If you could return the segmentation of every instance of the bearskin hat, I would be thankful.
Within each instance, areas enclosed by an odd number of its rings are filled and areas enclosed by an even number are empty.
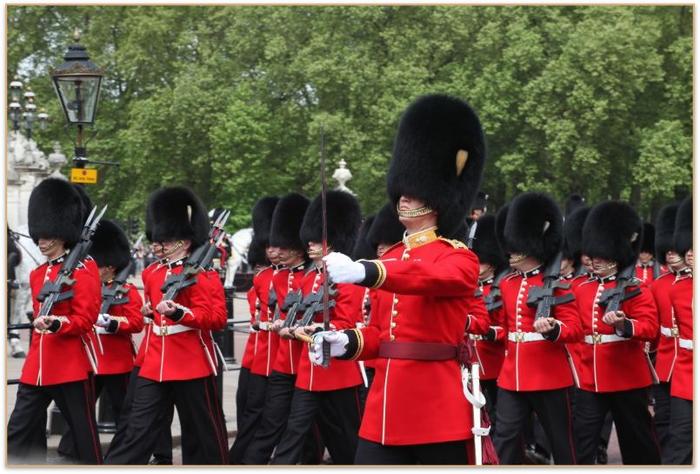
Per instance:
[[[617,262],[619,271],[633,264],[637,261],[641,245],[643,227],[642,222],[636,211],[627,203],[619,201],[608,201],[595,205],[589,213],[584,224],[582,236],[583,240],[582,253],[592,258],[596,257]]]
[[[376,247],[372,247],[367,239],[367,235],[372,224],[375,219],[375,215],[367,216],[360,227],[354,248],[353,249],[352,256],[353,260],[366,259],[376,259],[377,257]]]
[[[508,253],[505,249],[505,237],[504,233],[506,220],[509,208],[509,203],[506,203],[499,209],[496,215],[495,225],[496,239],[502,254],[505,256]]]
[[[114,222],[110,220],[101,220],[98,225],[92,239],[90,254],[94,259],[99,267],[103,267],[112,266],[116,269],[117,273],[123,269],[129,264],[131,257],[129,242],[123,230]]]
[[[335,251],[349,255],[354,248],[362,218],[359,203],[353,195],[345,191],[335,190],[329,190],[326,194],[327,226],[327,233],[328,245]],[[312,241],[321,243],[322,239],[322,202],[320,194],[313,199],[307,208],[299,234],[302,242],[306,244]]]
[[[563,243],[562,250],[564,258],[572,260],[574,265],[578,265],[581,259],[582,239],[582,234],[583,226],[590,210],[588,206],[583,206],[577,208],[566,216],[563,228]]]
[[[643,225],[643,231],[640,252],[645,252],[649,253],[653,255],[655,252],[655,227],[650,223],[645,222]]]
[[[556,256],[560,249],[563,238],[563,220],[560,209],[554,200],[546,194],[533,192],[526,192],[515,197],[510,204],[504,228],[505,251],[510,254],[521,253],[535,258],[542,263],[546,263]]]
[[[254,268],[257,266],[265,266],[269,264],[266,253],[266,246],[265,242],[259,240],[253,239],[250,244],[247,255],[247,261],[250,267]]]
[[[396,212],[395,207],[392,203],[387,203],[378,212],[368,232],[367,239],[371,246],[376,250],[379,244],[393,244],[402,240],[406,228],[401,223]]]
[[[568,196],[568,197],[565,203],[565,216],[568,217],[572,212],[581,207],[585,205],[585,198],[578,194],[572,194]]]
[[[672,203],[665,206],[659,211],[655,224],[655,256],[658,262],[663,265],[666,264],[666,253],[671,250],[674,250],[674,240],[673,242],[676,214],[680,203]]]
[[[674,238],[674,246],[679,255],[684,258],[687,251],[693,248],[692,235],[692,197],[688,197],[680,203],[677,211],[675,223]]]
[[[477,194],[473,204],[471,206],[471,210],[478,209],[482,209],[485,213],[487,210],[487,202],[489,198],[489,195],[481,191],[480,190]]]
[[[46,178],[33,189],[29,199],[28,208],[28,228],[30,236],[37,245],[40,238],[51,239],[59,239],[64,241],[67,248],[71,248],[79,241],[84,221],[83,217],[81,197],[75,187],[66,180],[57,178]]]
[[[85,189],[83,185],[76,184],[72,184],[78,193],[80,197],[81,201],[81,210],[83,218],[82,219],[83,224],[85,223],[91,212],[94,206],[92,201]]]
[[[279,197],[275,196],[267,196],[258,200],[255,204],[252,210],[253,238],[254,239],[260,242],[265,246],[269,246],[270,234],[270,230],[272,221],[272,217],[276,206],[279,201]]]
[[[192,249],[202,245],[207,239],[209,231],[209,221],[207,211],[200,199],[189,188],[182,186],[163,187],[151,193],[147,206],[146,221],[146,234],[151,241],[156,242],[170,241],[183,239],[192,241]]]
[[[494,267],[499,268],[503,266],[505,262],[504,255],[497,241],[496,234],[496,217],[490,213],[481,217],[476,223],[476,228],[472,248],[478,257],[480,262],[493,265]]]
[[[309,200],[300,194],[296,193],[291,193],[280,198],[273,212],[270,230],[269,244],[276,247],[300,250],[305,252],[307,245],[302,242],[299,235],[299,231],[301,227],[305,212],[309,205]]]
[[[481,124],[476,114],[468,104],[459,99],[443,95],[429,95],[420,98],[408,107],[402,116],[394,142],[392,158],[387,175],[387,189],[390,201],[395,208],[402,194],[421,200],[438,213],[438,230],[443,235],[450,236],[464,220],[479,188],[486,157],[486,147]]]

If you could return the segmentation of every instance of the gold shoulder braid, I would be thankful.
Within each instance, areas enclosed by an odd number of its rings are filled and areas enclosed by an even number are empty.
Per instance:
[[[460,240],[452,239],[448,239],[443,237],[439,237],[439,239],[450,244],[452,247],[457,248],[468,249],[468,246],[461,241]]]

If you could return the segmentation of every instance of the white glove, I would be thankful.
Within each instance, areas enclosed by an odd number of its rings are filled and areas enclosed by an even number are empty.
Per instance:
[[[336,357],[345,355],[346,351],[346,347],[349,341],[348,335],[341,331],[321,331],[312,336],[313,342],[309,346],[309,358],[312,364],[320,366],[323,365],[323,342],[325,341],[330,344],[330,353],[331,357]]]
[[[350,257],[338,252],[332,252],[323,258],[329,275],[332,281],[336,283],[357,283],[361,281],[365,278],[365,268],[361,263],[353,261]]]
[[[98,318],[94,325],[105,328],[110,327],[111,319],[109,315],[110,314],[102,313],[98,315]]]

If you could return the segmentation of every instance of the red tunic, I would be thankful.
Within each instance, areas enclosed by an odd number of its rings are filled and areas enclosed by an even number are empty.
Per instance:
[[[277,350],[275,359],[273,363],[272,370],[289,375],[295,375],[297,372],[299,358],[304,348],[304,343],[300,341],[280,338],[276,333],[273,337],[277,337]],[[279,271],[273,278],[273,284],[277,297],[277,304],[281,308],[289,291],[298,291],[301,287],[301,283],[305,273],[303,263],[290,271],[287,269]],[[286,314],[284,311],[280,311],[280,320],[286,320]]]
[[[149,326],[153,323],[144,320],[144,327],[145,331],[138,349],[134,362],[134,367],[141,367],[147,349],[150,341],[151,327]],[[163,265],[162,261],[157,261],[152,263],[142,271],[141,276],[144,288],[146,288],[146,283],[149,277],[152,273]],[[148,296],[146,293],[144,300],[144,304],[148,304],[150,301]]]
[[[513,391],[537,391],[558,389],[570,386],[575,382],[572,373],[573,365],[564,343],[574,342],[581,339],[581,327],[576,309],[576,302],[572,301],[552,307],[552,316],[561,323],[559,335],[555,341],[540,340],[517,342],[509,339],[504,361],[497,382],[499,387]],[[526,334],[534,333],[534,326],[536,307],[527,306],[527,299],[531,287],[543,285],[543,275],[541,271],[531,271],[526,278],[520,273],[514,273],[503,278],[500,283],[504,311],[509,334],[516,336],[520,332]],[[556,289],[555,296],[566,295],[570,290]]]
[[[206,274],[202,273],[197,274],[195,284],[181,290],[175,298],[175,302],[183,308],[185,314],[179,321],[175,322],[157,312],[155,308],[162,299],[161,287],[168,276],[182,272],[183,266],[181,261],[170,264],[162,265],[149,275],[145,284],[144,292],[153,307],[154,322],[150,327],[148,345],[140,371],[138,375],[149,380],[160,381],[189,380],[208,376],[216,372],[215,364],[202,336],[202,330],[222,328],[227,320],[215,320],[221,317],[213,309],[215,305],[211,297],[211,285]],[[175,334],[172,326],[192,328]]]
[[[131,284],[124,284],[128,290],[126,295],[128,302],[110,307],[109,312],[110,316],[118,321],[117,331],[113,333],[107,333],[98,327],[94,327],[92,334],[97,357],[97,375],[123,374],[131,371],[134,365],[134,347],[132,339],[132,334],[141,332],[144,326],[143,317],[140,310],[143,304],[141,297],[137,289]]]
[[[580,364],[580,360],[581,346],[585,343],[581,342],[572,342],[566,344],[566,348],[569,353],[574,369],[577,373],[577,379],[578,377],[578,372]],[[577,276],[573,276],[569,278],[565,277],[566,282],[570,284],[572,292],[579,286],[589,280],[590,275],[586,273]],[[580,384],[578,380],[574,380],[578,388]]]
[[[312,392],[337,390],[360,385],[363,382],[358,363],[354,361],[340,360],[333,360],[327,368],[318,367],[311,364],[305,353],[300,357],[295,387]],[[338,284],[336,287],[335,306],[329,310],[330,321],[338,330],[355,328],[359,318],[365,288],[359,286],[347,284]],[[302,289],[305,297],[313,293],[317,293],[323,286],[323,274],[317,270],[312,270],[306,274],[302,282]],[[318,313],[315,317],[315,322],[323,323],[323,315]]]
[[[671,289],[676,278],[675,274],[671,273],[666,273],[655,280],[650,286],[657,306],[660,329],[656,353],[655,369],[660,382],[670,382],[672,376],[678,353],[678,328],[676,319],[674,315],[670,297]]]
[[[470,336],[475,339],[475,355],[480,366],[480,376],[481,380],[494,380],[498,377],[505,355],[506,343],[506,333],[503,327],[502,314],[503,316],[502,306],[488,314],[488,320],[490,324],[496,331],[496,340],[492,341],[483,340],[478,337]],[[493,279],[488,281],[490,282],[481,285],[481,296],[476,300],[483,302],[483,298],[487,297],[490,293]]]
[[[256,352],[258,333],[257,331],[253,331],[251,326],[246,343],[241,364],[242,368],[250,369]],[[249,304],[249,310],[251,317],[250,326],[255,322],[256,314],[258,310],[259,300],[256,294],[254,285],[252,286],[247,293],[247,300]]]
[[[85,343],[81,337],[89,333],[98,316],[101,297],[101,284],[94,259],[87,258],[73,271],[72,278],[76,281],[70,288],[73,293],[72,298],[58,302],[53,306],[51,314],[60,318],[61,326],[56,332],[34,330],[29,349],[22,371],[20,381],[25,384],[38,386],[51,385],[86,380],[92,368]],[[40,265],[30,273],[30,281],[34,316],[38,315],[41,306],[36,298],[46,280],[55,281],[63,260],[60,259]]]
[[[581,356],[579,368],[581,389],[597,392],[614,392],[646,387],[653,383],[646,352],[644,348],[645,341],[655,340],[658,330],[657,309],[652,295],[647,285],[640,285],[641,294],[623,302],[621,309],[632,322],[633,328],[632,336],[629,340],[594,344],[584,342],[581,346]],[[616,335],[614,327],[601,322],[606,310],[598,304],[600,293],[605,289],[615,287],[617,281],[609,280],[603,283],[596,279],[592,279],[581,285],[575,291],[584,336],[594,339],[601,335]],[[627,291],[633,291],[633,286]]]
[[[202,338],[204,341],[211,358],[214,362],[215,367],[219,370],[220,357],[217,357],[218,352],[215,346],[215,342],[213,338],[212,331],[222,331],[227,323],[228,315],[228,311],[226,306],[225,293],[219,274],[216,270],[211,269],[204,272],[209,289],[212,305],[210,309],[212,314],[208,321],[209,326],[202,329]]]
[[[650,264],[646,265],[642,265],[639,263],[636,264],[635,269],[635,277],[639,280],[644,284],[647,285],[651,284],[654,280],[654,263],[653,259]]]
[[[267,377],[270,374],[276,353],[277,347],[279,340],[279,336],[269,331],[264,330],[256,333],[257,341],[251,366],[251,373]],[[272,312],[269,307],[269,298],[270,292],[273,288],[272,284],[273,276],[279,271],[271,267],[267,267],[256,274],[253,280],[253,287],[257,296],[259,304],[258,314],[260,322],[268,322],[272,320],[273,316]]]
[[[364,439],[387,445],[408,445],[472,439],[472,408],[463,393],[460,365],[457,359],[434,361],[388,358],[377,358],[380,342],[394,341],[399,342],[439,343],[457,346],[463,339],[470,302],[474,297],[478,276],[478,258],[460,242],[428,238],[423,245],[408,247],[402,241],[391,247],[377,262],[383,272],[373,286],[378,288],[371,302],[372,318],[369,326],[356,331],[361,342],[355,358],[362,359],[375,358],[375,376],[367,398],[359,436]]]
[[[369,288],[364,288],[363,303],[362,302],[360,322],[357,327],[359,328],[367,326],[371,320],[371,305],[372,295],[376,290]],[[366,369],[374,369],[374,359],[368,359],[363,361]]]
[[[691,273],[682,273],[677,277],[672,286],[670,294],[674,312],[677,319],[680,336],[679,344],[693,340],[693,278]],[[693,351],[679,346],[678,357],[671,381],[671,396],[693,401]]]

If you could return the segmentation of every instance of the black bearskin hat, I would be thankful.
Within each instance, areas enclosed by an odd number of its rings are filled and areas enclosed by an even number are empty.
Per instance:
[[[679,204],[678,202],[665,205],[659,212],[657,216],[655,230],[655,257],[661,265],[666,264],[666,252],[674,249],[674,240],[673,242],[676,215]]]
[[[480,263],[490,264],[497,268],[502,267],[505,262],[504,255],[496,239],[496,217],[490,213],[481,217],[476,223],[476,227],[472,249],[479,258]]]
[[[367,234],[367,239],[371,246],[376,250],[378,245],[383,243],[392,245],[402,240],[406,228],[400,222],[394,206],[390,203],[387,203],[379,210]]]
[[[309,200],[300,194],[296,193],[290,193],[279,199],[272,216],[272,220],[270,228],[269,244],[276,247],[306,251],[307,245],[302,242],[299,236],[299,233],[306,210],[309,205]]]
[[[496,215],[495,225],[496,239],[501,250],[501,252],[504,256],[508,253],[505,249],[505,237],[504,233],[506,220],[509,208],[509,203],[506,203],[499,209]]]
[[[129,264],[131,258],[129,242],[123,230],[114,222],[110,220],[101,220],[98,225],[92,239],[92,244],[90,250],[90,254],[94,259],[99,267],[113,266],[118,273]]]
[[[86,221],[94,206],[92,201],[88,195],[86,191],[84,186],[76,184],[72,184],[78,193],[80,197],[81,201],[82,223],[84,224]]]
[[[247,261],[250,267],[254,269],[257,266],[265,266],[269,264],[266,253],[266,246],[264,242],[254,239],[253,239],[250,244],[247,255]]]
[[[376,247],[372,247],[367,239],[368,232],[372,224],[375,219],[375,215],[371,215],[366,217],[361,226],[358,235],[352,254],[353,260],[366,259],[376,259],[377,257]]]
[[[504,228],[505,251],[510,254],[521,253],[533,257],[545,264],[555,257],[560,250],[563,237],[563,220],[560,209],[554,200],[546,194],[533,192],[526,192],[515,197],[510,204]]]
[[[599,204],[592,208],[584,224],[582,236],[583,240],[582,253],[592,258],[596,257],[617,262],[620,271],[637,261],[641,245],[643,227],[641,219],[633,208],[629,204],[619,201],[608,201]]]
[[[565,216],[568,217],[572,212],[581,207],[585,205],[585,198],[578,194],[571,194],[567,199],[565,205]]]
[[[692,197],[688,197],[680,203],[677,211],[675,223],[674,238],[674,246],[679,255],[684,258],[687,251],[693,248],[692,233],[692,227],[693,223],[692,216]]]
[[[655,227],[650,223],[643,223],[643,231],[640,252],[645,252],[649,253],[653,255],[655,252]]]
[[[52,239],[59,239],[64,241],[67,248],[71,248],[79,241],[83,225],[82,203],[79,192],[67,180],[56,178],[46,178],[33,189],[29,199],[28,208],[28,227],[29,233],[34,242],[38,244],[39,238]]]
[[[486,149],[484,135],[478,117],[468,104],[459,99],[443,95],[429,95],[420,98],[410,105],[403,114],[395,137],[392,157],[387,176],[387,189],[390,201],[395,208],[402,194],[421,200],[438,213],[438,230],[443,235],[450,236],[464,220],[479,188],[486,157]]]
[[[327,226],[327,232],[328,246],[334,251],[348,255],[352,253],[358,234],[362,219],[360,207],[355,197],[348,192],[336,190],[329,190],[326,194]],[[320,194],[314,198],[307,209],[299,233],[302,243],[307,244],[312,241],[320,243],[322,239],[322,202]]]
[[[489,195],[481,191],[480,190],[477,194],[473,204],[471,206],[471,210],[480,209],[486,212],[487,210],[487,202],[489,198]]]
[[[564,236],[562,250],[564,258],[572,260],[574,265],[578,265],[581,259],[582,241],[582,232],[584,224],[590,210],[590,208],[586,206],[576,208],[576,209],[566,216],[563,228]]]
[[[209,221],[207,211],[200,199],[189,188],[182,186],[163,187],[151,193],[147,206],[146,221],[146,234],[151,242],[160,242],[178,240],[191,240],[193,249],[203,244],[207,240],[209,231]]]
[[[253,238],[259,242],[264,246],[268,246],[270,238],[270,230],[272,221],[272,217],[276,206],[280,199],[276,196],[267,196],[258,200],[255,204],[252,211]]]

